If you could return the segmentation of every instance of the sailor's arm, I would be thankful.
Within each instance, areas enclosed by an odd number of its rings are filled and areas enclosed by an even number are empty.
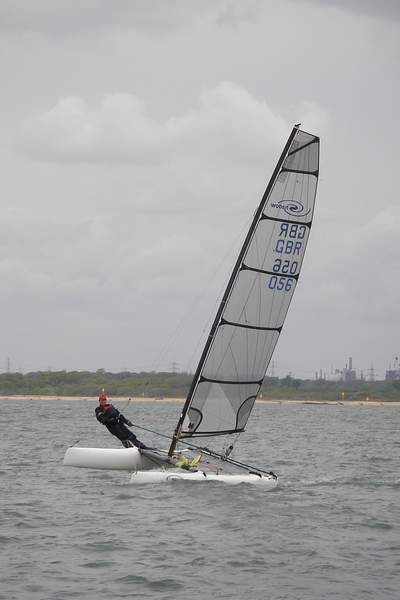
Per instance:
[[[97,407],[95,410],[95,414],[96,418],[100,423],[104,424],[104,419],[105,413],[104,413],[100,410]]]
[[[119,418],[120,422],[129,426],[132,426],[132,422],[125,417],[122,413],[119,413]]]
[[[103,424],[108,424],[117,422],[119,418],[119,411],[114,408],[112,408],[112,409],[105,412],[101,411],[96,411],[96,418]]]

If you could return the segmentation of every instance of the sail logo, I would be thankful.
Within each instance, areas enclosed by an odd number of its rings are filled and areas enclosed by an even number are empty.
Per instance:
[[[293,200],[283,200],[277,203],[271,203],[271,207],[276,208],[283,210],[290,216],[300,217],[304,217],[308,215],[311,211],[311,209],[305,210],[304,206],[301,202]]]

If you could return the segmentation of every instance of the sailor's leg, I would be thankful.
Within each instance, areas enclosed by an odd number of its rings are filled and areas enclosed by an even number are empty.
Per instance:
[[[147,447],[146,445],[139,441],[135,435],[131,432],[130,433],[128,440],[132,445],[140,449],[146,449]]]
[[[133,444],[128,440],[120,440],[122,444],[125,448],[130,448],[134,446],[134,444]]]

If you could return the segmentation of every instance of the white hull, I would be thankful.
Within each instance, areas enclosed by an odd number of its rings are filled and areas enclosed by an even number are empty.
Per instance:
[[[130,481],[133,484],[162,483],[176,481],[210,482],[214,481],[234,485],[244,483],[257,485],[269,489],[275,488],[277,482],[273,476],[244,472],[234,473],[224,472],[209,463],[204,470],[190,471],[180,468],[173,467],[166,458],[166,454],[161,451],[146,450],[141,452],[136,448],[107,449],[101,448],[69,447],[66,451],[63,464],[67,466],[96,469],[128,471],[132,473]]]
[[[140,453],[137,448],[131,448],[111,449],[99,448],[69,447],[65,454],[63,464],[67,466],[86,468],[112,470],[117,470],[134,471],[138,469],[151,469],[156,466],[153,461],[149,460]]]
[[[248,473],[238,474],[228,474],[205,472],[200,470],[195,472],[187,472],[183,470],[150,470],[148,471],[140,471],[134,472],[131,476],[130,482],[133,484],[163,483],[177,481],[214,482],[219,482],[227,484],[234,485],[245,483],[261,486],[267,489],[274,489],[277,484],[277,480],[273,477]]]

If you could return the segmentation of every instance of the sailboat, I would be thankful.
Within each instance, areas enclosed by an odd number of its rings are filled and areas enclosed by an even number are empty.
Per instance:
[[[152,483],[179,479],[187,481],[219,481],[227,483],[252,483],[271,488],[276,485],[277,477],[272,471],[247,464],[231,457],[233,446],[231,440],[244,431],[258,395],[287,314],[298,280],[312,224],[319,171],[319,137],[301,130],[299,124],[293,127],[255,214],[233,269],[206,342],[168,449],[108,449],[71,447],[66,451],[64,465],[94,468],[121,469],[131,471],[131,483]],[[214,448],[197,443],[197,439],[225,440],[225,446]]]

